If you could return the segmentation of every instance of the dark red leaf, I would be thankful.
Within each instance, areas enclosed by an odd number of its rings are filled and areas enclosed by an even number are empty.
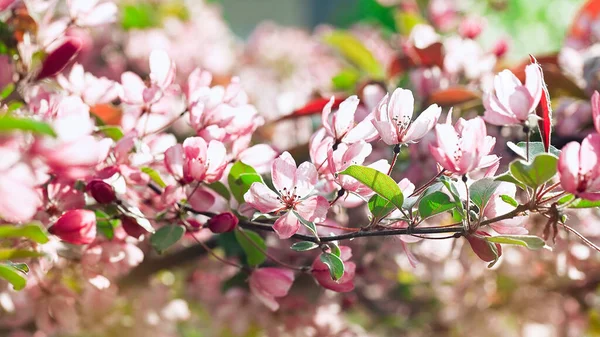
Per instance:
[[[315,114],[320,114],[327,103],[329,102],[330,98],[318,98],[309,102],[301,108],[296,110],[289,115],[288,115],[280,119],[283,120],[290,119],[303,116],[307,116]],[[333,108],[339,107],[340,103],[344,101],[348,97],[336,97],[334,101]]]
[[[546,84],[544,80],[543,71],[541,67],[534,56],[530,55],[531,62],[538,65],[542,82],[542,87],[543,91],[540,102],[536,110],[536,114],[541,118],[539,122],[539,127],[541,136],[546,152],[550,151],[549,150],[551,139],[552,115],[552,111],[550,103],[550,98]]]
[[[35,80],[39,80],[56,75],[66,67],[69,63],[78,53],[82,47],[82,43],[80,39],[71,37],[66,40],[58,47],[49,53],[43,62],[41,69]]]
[[[497,259],[502,254],[502,250],[500,244],[496,243],[491,243],[485,240],[484,236],[492,236],[485,232],[481,231],[477,231],[476,233],[471,235],[467,235],[466,237],[472,249],[480,259],[486,262],[491,262]],[[497,251],[497,255],[493,252],[492,245],[494,245]]]
[[[432,93],[427,100],[427,104],[425,105],[437,104],[443,107],[453,106],[474,100],[480,100],[481,98],[479,94],[463,87],[454,87],[446,89],[439,90]]]
[[[401,74],[408,70],[419,67],[430,67],[434,66],[443,67],[443,58],[444,60],[443,46],[440,42],[436,42],[425,48],[421,49],[411,46],[406,49],[404,53],[394,60],[392,62],[388,70],[388,76],[393,77]]]

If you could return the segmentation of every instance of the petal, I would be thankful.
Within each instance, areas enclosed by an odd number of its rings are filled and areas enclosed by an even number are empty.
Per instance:
[[[540,68],[537,64],[531,64],[525,67],[526,81],[525,86],[529,94],[532,99],[530,109],[531,110],[535,109],[539,103],[543,93],[542,89],[543,85],[542,78],[542,74]]]
[[[396,88],[390,98],[388,105],[388,115],[390,121],[394,121],[394,117],[398,121],[411,121],[414,111],[414,98],[412,92],[408,90],[400,88]]]
[[[596,134],[591,134],[593,135],[589,135],[582,141],[579,153],[579,164],[580,174],[584,175],[590,172],[598,171],[598,164],[600,152],[600,135]],[[595,174],[592,173],[593,177],[589,178],[593,179],[597,178],[597,173]]]
[[[163,50],[155,50],[151,52],[149,59],[150,67],[150,78],[154,84],[158,85],[159,87],[163,89],[173,83],[175,75],[175,68],[174,64],[171,60],[167,53]]]
[[[226,150],[225,146],[221,142],[213,140],[209,142],[207,150],[207,155],[206,159],[208,164],[207,176],[208,182],[213,182],[219,180],[227,164],[226,155]]]
[[[333,131],[329,120],[329,116],[331,113],[332,107],[335,101],[335,97],[333,95],[325,106],[322,111],[321,117],[323,126],[329,135],[334,136],[334,131]]]
[[[578,185],[579,161],[580,144],[576,142],[570,142],[562,148],[561,154],[560,154],[557,167],[561,184],[564,190],[570,193],[576,193]]]
[[[273,228],[278,235],[280,239],[288,239],[298,231],[300,227],[300,223],[296,217],[292,212],[287,212],[286,214],[277,219],[273,226]]]
[[[294,193],[298,195],[302,198],[309,194],[314,188],[317,182],[318,178],[318,174],[314,164],[309,162],[305,162],[300,165],[296,171],[296,182],[294,188],[296,189]]]
[[[271,172],[274,188],[281,193],[285,190],[290,192],[296,184],[296,164],[294,160],[290,154],[286,151],[273,161]]]
[[[215,204],[215,200],[216,200],[215,196],[208,191],[199,188],[194,191],[193,195],[188,196],[188,202],[192,208],[196,211],[202,212],[209,211],[211,207]]]
[[[594,93],[592,96],[591,100],[591,104],[593,115],[593,120],[596,131],[600,133],[600,94],[598,91],[594,91]]]
[[[333,120],[334,124],[335,138],[339,139],[345,135],[354,125],[354,119],[355,113],[359,103],[359,98],[355,95],[349,97],[341,103],[335,115]]]
[[[527,120],[529,114],[532,110],[532,98],[526,88],[522,86],[518,86],[513,93],[509,98],[509,105],[510,109],[515,116],[518,120],[523,121]]]
[[[364,120],[360,122],[351,129],[342,140],[343,141],[348,144],[351,144],[363,140],[369,142],[374,140],[377,138],[378,134],[377,130],[374,126],[372,122],[374,118],[372,114],[369,114]]]
[[[302,218],[309,221],[314,222],[323,222],[326,218],[327,212],[330,206],[328,200],[321,196],[312,196],[302,201],[294,207],[295,209]]]
[[[416,142],[422,138],[434,127],[438,120],[440,116],[442,109],[437,104],[433,104],[420,114],[419,116],[410,126],[403,138],[404,143]]]
[[[121,84],[123,89],[122,96],[122,100],[130,104],[141,104],[144,102],[143,97],[143,93],[146,87],[142,79],[136,74],[132,72],[126,72],[121,75]]]
[[[183,176],[183,166],[184,162],[183,155],[183,148],[181,144],[178,144],[171,147],[165,152],[164,163],[168,171],[178,179],[181,179]]]
[[[392,124],[392,122],[385,121],[381,121],[373,120],[372,123],[382,140],[388,145],[394,145],[399,144],[397,133],[395,128]]]
[[[284,206],[279,199],[277,194],[271,190],[265,185],[259,182],[254,182],[251,186],[249,190],[244,194],[244,200],[250,205],[256,209],[263,213],[269,213],[279,209]]]
[[[517,87],[522,85],[516,76],[509,70],[506,69],[496,75],[494,79],[494,88],[497,96],[500,103],[505,106],[509,106],[509,99]]]
[[[183,144],[183,148],[186,159],[199,159],[204,162],[206,161],[207,153],[207,145],[205,140],[201,137],[189,137],[184,140]]]

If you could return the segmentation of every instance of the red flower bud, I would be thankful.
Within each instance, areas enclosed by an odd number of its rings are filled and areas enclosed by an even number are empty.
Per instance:
[[[51,51],[42,63],[42,67],[35,80],[39,80],[56,75],[66,67],[69,63],[78,53],[82,46],[82,41],[78,38],[69,38],[61,45],[52,51]]]
[[[101,204],[108,204],[114,202],[116,198],[114,190],[112,186],[102,180],[96,179],[91,181],[87,184],[86,189],[97,202]]]
[[[139,225],[136,219],[131,217],[126,216],[122,216],[124,217],[121,217],[121,222],[123,230],[130,236],[138,239],[144,234],[148,233],[146,229]]]
[[[76,210],[70,210],[66,212],[55,222],[53,226],[48,229],[50,233],[57,236],[62,240],[74,244],[80,245],[92,243],[96,236],[96,217],[94,212],[89,210],[78,209]]]
[[[217,215],[210,219],[207,223],[209,229],[214,233],[222,233],[229,232],[234,230],[239,221],[237,217],[230,212],[226,212]]]
[[[481,231],[477,231],[475,234],[469,235],[465,237],[468,241],[472,249],[480,259],[486,262],[490,262],[495,260],[498,255],[499,257],[502,253],[501,245],[497,243],[492,243],[485,240],[484,236],[492,236],[486,232]],[[497,256],[493,251],[492,245],[495,245],[497,252]]]

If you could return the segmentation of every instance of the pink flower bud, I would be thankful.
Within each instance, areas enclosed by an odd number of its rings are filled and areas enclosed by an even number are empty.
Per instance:
[[[492,51],[498,59],[502,57],[508,52],[509,48],[509,43],[508,39],[501,39],[496,42],[497,43],[493,46]]]
[[[87,184],[86,189],[98,203],[103,204],[108,204],[114,202],[116,198],[114,190],[112,186],[102,180],[94,179]]]
[[[77,38],[68,38],[64,43],[49,53],[49,54],[43,62],[42,67],[35,80],[39,80],[56,75],[65,68],[68,64],[79,52],[82,46],[81,40]]]
[[[217,215],[210,219],[207,223],[210,230],[214,233],[222,233],[229,232],[234,230],[239,221],[237,217],[233,213],[229,212],[225,212]]]
[[[459,33],[462,37],[470,39],[474,39],[479,36],[483,29],[485,23],[482,18],[474,17],[464,19],[459,26]]]
[[[249,284],[251,293],[259,298],[260,301],[273,311],[276,311],[279,307],[279,303],[275,300],[277,298],[286,296],[294,280],[294,275],[292,271],[287,269],[275,268],[270,267],[266,268],[261,268],[253,272],[249,280]]]
[[[135,218],[130,217],[126,216],[122,216],[124,217],[121,217],[121,224],[124,231],[130,236],[139,239],[142,235],[147,233],[146,229],[139,225]]]
[[[76,210],[71,210],[66,212],[55,222],[53,226],[48,229],[50,233],[57,236],[62,240],[74,244],[82,245],[92,243],[96,236],[96,217],[94,212],[89,210],[78,209]]]

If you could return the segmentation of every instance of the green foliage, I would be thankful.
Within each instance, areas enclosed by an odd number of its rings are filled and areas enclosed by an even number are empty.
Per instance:
[[[40,244],[47,243],[49,240],[47,235],[45,231],[37,224],[33,223],[29,224],[20,226],[14,225],[0,225],[0,239],[9,238],[26,238]]]
[[[263,183],[262,177],[258,174],[254,168],[238,160],[232,167],[228,176],[228,182],[231,192],[238,203],[244,203],[243,195],[249,190],[252,183],[257,182]]]
[[[243,250],[246,256],[246,260],[249,266],[256,266],[262,264],[266,260],[266,256],[264,252],[267,248],[263,238],[255,232],[249,230],[245,230],[238,228],[235,232],[235,237],[237,241]]]
[[[531,250],[539,250],[545,246],[544,240],[536,236],[532,235],[499,235],[501,236],[485,237],[486,241],[494,243],[507,244],[522,246],[527,248]]]
[[[430,217],[450,210],[456,207],[455,201],[450,200],[450,197],[446,194],[440,191],[435,191],[431,193],[426,195],[420,200],[418,208],[419,209],[419,213],[422,219],[425,219]]]
[[[162,188],[164,188],[167,186],[166,184],[160,175],[157,171],[150,167],[143,167],[142,166],[141,171],[149,175],[150,179]]]
[[[557,164],[558,158],[552,154],[538,154],[530,163],[523,160],[517,160],[512,162],[509,167],[510,172],[514,178],[528,186],[533,188],[537,188],[552,178],[557,173]]]
[[[35,134],[43,135],[47,135],[52,137],[56,137],[57,135],[49,124],[39,121],[28,118],[22,117],[17,117],[8,115],[0,116],[0,133],[8,133],[16,131],[24,131],[31,132]]]
[[[231,196],[226,186],[222,183],[218,181],[215,182],[207,185],[205,186],[209,188],[216,192],[221,196],[228,201],[230,200]]]
[[[489,201],[500,184],[501,183],[490,178],[485,178],[475,182],[469,187],[470,197],[474,204],[478,206],[482,211]]]
[[[340,257],[335,255],[331,253],[325,252],[320,255],[320,261],[324,263],[329,269],[331,277],[335,281],[339,280],[344,274],[344,264]]]
[[[515,143],[508,141],[507,145],[512,151],[523,159],[527,159],[527,142],[520,142],[517,144],[513,144]],[[538,155],[546,152],[544,146],[543,142],[529,142],[529,156],[531,160]],[[558,157],[561,151],[555,147],[551,145],[549,149],[549,153]]]
[[[399,209],[402,209],[404,198],[402,192],[399,187],[393,179],[387,175],[381,172],[369,167],[354,165],[352,165],[342,172],[338,173],[344,175],[348,175],[356,179],[368,187],[386,200],[390,202]]]
[[[151,245],[157,252],[161,253],[176,243],[182,238],[185,233],[185,227],[178,225],[169,225],[160,228],[151,236],[150,241]]]
[[[295,251],[308,251],[319,247],[319,245],[313,242],[307,241],[301,241],[294,243],[291,247],[291,249]]]
[[[104,125],[105,126],[100,126],[99,125],[98,130],[108,137],[115,141],[119,141],[124,135],[124,134],[120,127],[116,126],[112,126]]]
[[[508,204],[512,206],[517,207],[519,204],[514,198],[508,195],[500,195],[501,200]]]
[[[352,34],[345,31],[338,30],[330,33],[324,37],[325,42],[333,47],[351,63],[357,67],[357,68],[370,76],[374,79],[382,79],[384,76],[384,70],[382,66],[368,49],[363,45],[361,41]]]
[[[14,264],[9,262],[7,263],[0,263],[0,277],[11,283],[15,290],[22,290],[26,285],[26,274],[29,269],[26,264]]]

